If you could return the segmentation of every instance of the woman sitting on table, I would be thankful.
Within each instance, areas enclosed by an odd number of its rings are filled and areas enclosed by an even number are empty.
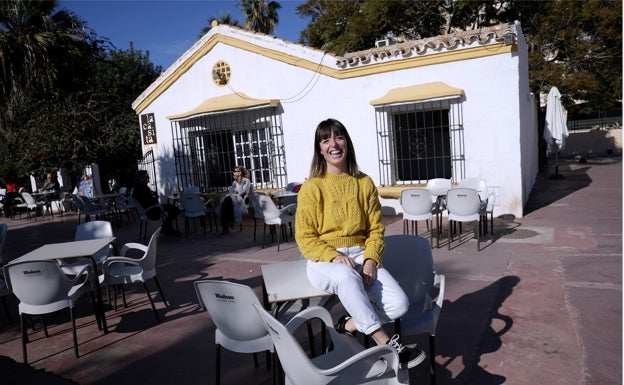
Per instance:
[[[157,220],[161,218],[164,211],[166,214],[163,219],[162,233],[166,235],[172,235],[177,236],[181,233],[173,228],[173,223],[180,211],[176,206],[169,204],[160,204],[156,194],[148,186],[150,178],[146,170],[139,170],[135,175],[134,187],[133,188],[132,195],[143,208],[148,208],[152,206],[146,213],[147,217],[152,220]]]
[[[227,233],[232,226],[242,224],[242,215],[247,212],[247,206],[250,196],[253,192],[249,171],[243,166],[240,165],[235,167],[233,173],[234,181],[230,187],[227,195],[223,196],[220,203],[221,207],[221,221],[223,233]]]
[[[334,119],[327,119],[319,124],[315,132],[313,158],[309,177],[303,184],[298,194],[295,235],[298,246],[304,257],[308,259],[306,268],[309,281],[315,288],[337,295],[348,314],[341,317],[336,327],[337,332],[353,335],[358,331],[370,336],[378,345],[386,344],[396,349],[401,366],[411,368],[424,361],[425,353],[417,348],[409,348],[400,343],[398,334],[390,338],[382,328],[382,324],[391,322],[408,312],[409,300],[397,282],[382,265],[382,254],[385,249],[381,207],[376,188],[371,178],[359,170],[351,138],[343,124]]]

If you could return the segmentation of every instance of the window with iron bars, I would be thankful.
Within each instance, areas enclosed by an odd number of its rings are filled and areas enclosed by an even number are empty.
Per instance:
[[[380,182],[381,186],[424,184],[430,179],[439,178],[451,179],[456,181],[464,178],[465,172],[463,115],[459,98],[376,107],[376,118],[377,140],[380,163]]]
[[[255,189],[284,187],[286,179],[286,168],[284,152],[284,142],[281,118],[275,106],[260,109],[218,113],[196,117],[190,119],[172,122],[172,132],[178,189],[182,189],[188,186],[197,186],[208,191],[224,191],[233,183],[232,170],[240,164],[249,170],[251,181]]]

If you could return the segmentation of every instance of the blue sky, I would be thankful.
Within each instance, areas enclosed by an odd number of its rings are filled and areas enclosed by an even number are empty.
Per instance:
[[[233,18],[243,25],[244,17],[236,5],[239,1],[210,0],[60,0],[60,7],[73,12],[88,24],[99,36],[108,38],[118,49],[128,49],[131,40],[136,50],[149,51],[151,61],[156,65],[161,65],[165,70],[170,65],[199,39],[201,29],[208,24],[212,18],[224,15],[229,11]],[[296,14],[295,7],[305,1],[285,0],[277,0],[282,7],[279,11],[280,20],[275,32],[276,37],[296,42],[300,32],[309,22]]]

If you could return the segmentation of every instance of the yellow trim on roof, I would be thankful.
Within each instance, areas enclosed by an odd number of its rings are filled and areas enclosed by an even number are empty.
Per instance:
[[[213,36],[187,59],[183,62],[166,78],[136,105],[135,110],[137,114],[141,114],[145,109],[219,43],[261,55],[291,65],[319,73],[323,75],[338,79],[346,79],[432,65],[510,53],[518,49],[515,44],[507,46],[502,43],[455,50],[396,60],[384,61],[374,64],[358,65],[351,68],[333,68],[276,50],[258,46],[252,43],[234,37],[217,34]]]
[[[370,101],[370,104],[374,106],[387,105],[408,102],[453,97],[459,97],[464,95],[464,90],[450,86],[442,82],[430,82],[432,83],[427,83],[391,89],[385,95],[380,98]]]
[[[170,120],[178,120],[187,119],[199,115],[224,111],[246,109],[264,106],[275,105],[279,104],[279,99],[257,99],[251,98],[241,92],[222,96],[210,98],[206,100],[196,107],[189,111],[166,117]]]

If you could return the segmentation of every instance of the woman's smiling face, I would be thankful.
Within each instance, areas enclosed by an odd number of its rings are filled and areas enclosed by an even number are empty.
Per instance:
[[[341,174],[346,172],[347,164],[347,147],[346,138],[340,135],[336,136],[334,132],[332,132],[330,137],[324,139],[319,143],[320,151],[326,162],[328,171],[334,174]]]

